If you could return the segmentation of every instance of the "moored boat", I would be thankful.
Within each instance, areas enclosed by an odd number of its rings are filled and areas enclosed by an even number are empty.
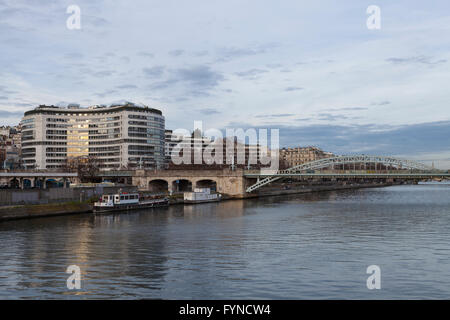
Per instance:
[[[185,192],[184,195],[184,203],[189,204],[201,203],[210,202],[216,202],[221,200],[221,194],[217,193],[211,193],[209,188],[196,188],[195,187],[194,192]]]
[[[141,199],[139,193],[123,193],[119,191],[119,194],[102,195],[99,202],[95,202],[93,208],[93,212],[96,214],[124,211],[135,210],[149,208],[160,207],[169,205],[169,199],[167,198],[145,199]]]

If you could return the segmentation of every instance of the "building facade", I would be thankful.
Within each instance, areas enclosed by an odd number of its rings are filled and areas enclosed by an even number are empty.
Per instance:
[[[20,125],[12,127],[8,126],[4,126],[0,127],[0,168],[5,169],[18,169],[23,168],[22,164],[21,153],[21,129]]]
[[[261,165],[260,156],[270,157],[270,151],[267,146],[251,145],[242,143],[238,141],[236,137],[217,139],[212,139],[211,137],[203,136],[201,132],[192,132],[191,136],[176,135],[172,130],[166,130],[166,155],[167,167],[171,169],[196,169],[200,170],[213,169],[219,169],[228,167],[254,169],[271,166],[269,164],[265,165]],[[180,164],[174,164],[172,156],[183,162]],[[184,156],[184,152],[188,152],[190,156]]]
[[[303,164],[309,162],[325,158],[329,158],[334,156],[334,153],[326,152],[316,147],[310,146],[308,147],[284,148],[280,149],[280,161],[282,161],[282,167],[288,168]]]
[[[66,167],[68,161],[75,159],[94,159],[99,169],[106,170],[125,168],[158,168],[163,166],[165,158],[165,119],[160,110],[128,103],[123,105],[101,106],[94,106],[87,108],[82,108],[78,106],[60,107],[42,105],[25,113],[21,123],[22,129],[22,156],[24,165],[28,168],[45,169],[60,169]]]

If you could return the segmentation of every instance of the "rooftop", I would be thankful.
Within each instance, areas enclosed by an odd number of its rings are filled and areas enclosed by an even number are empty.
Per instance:
[[[40,105],[34,109],[25,112],[24,116],[30,115],[38,113],[45,111],[65,113],[80,113],[78,112],[88,113],[105,111],[109,111],[112,109],[133,109],[136,111],[140,111],[144,110],[162,115],[161,111],[144,105],[131,103],[132,102],[127,102],[122,104],[113,104],[109,106],[105,105],[95,105],[87,107],[82,107],[77,104],[70,104],[66,107],[62,106],[46,105]]]

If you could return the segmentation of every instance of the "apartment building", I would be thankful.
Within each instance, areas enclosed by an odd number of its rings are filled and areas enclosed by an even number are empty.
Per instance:
[[[283,163],[283,166],[288,168],[296,166],[305,163],[325,158],[333,157],[335,155],[332,153],[323,151],[319,148],[311,146],[306,147],[286,148],[280,149],[280,159]]]
[[[0,168],[5,169],[15,169],[22,168],[21,153],[21,129],[20,125],[16,126],[0,126]]]
[[[42,105],[25,113],[21,123],[22,129],[22,156],[24,165],[28,168],[47,169],[57,169],[65,168],[68,160],[75,159],[94,159],[100,169],[105,170],[136,167],[145,168],[158,168],[163,166],[165,158],[165,119],[160,110],[155,109],[130,103],[120,105],[104,106],[92,106],[87,108],[71,105],[66,108]]]

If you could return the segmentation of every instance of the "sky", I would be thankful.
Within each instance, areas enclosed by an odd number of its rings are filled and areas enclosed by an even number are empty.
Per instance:
[[[166,129],[183,128],[193,130],[194,121],[203,121],[203,128],[257,128],[280,129],[280,146],[301,146],[314,145],[338,154],[365,154],[388,155],[431,162],[437,166],[450,168],[450,3],[446,0],[425,1],[407,0],[343,0],[338,2],[329,0],[304,1],[230,0],[151,1],[145,0],[0,0],[0,125],[13,125],[19,122],[24,112],[42,104],[64,105],[75,103],[85,106],[130,101],[162,110],[166,118]],[[66,12],[69,5],[78,5],[81,11],[81,29],[69,30],[65,24],[71,14]],[[370,15],[366,11],[370,5],[377,5],[381,11],[381,29],[368,29],[366,23]]]

